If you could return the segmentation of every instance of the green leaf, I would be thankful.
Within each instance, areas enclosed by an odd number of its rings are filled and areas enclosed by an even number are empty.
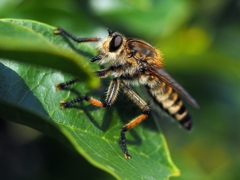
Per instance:
[[[37,22],[24,20],[24,21],[12,19],[0,19],[0,50],[1,58],[11,59],[23,62],[32,63],[39,65],[57,69],[70,73],[78,77],[82,82],[88,82],[91,87],[96,87],[98,83],[98,79],[94,77],[90,70],[84,68],[88,63],[86,56],[89,57],[93,56],[94,52],[92,49],[87,46],[82,47],[81,54],[77,54],[71,49],[67,50],[61,42],[62,38],[58,36],[54,35],[53,31],[57,28]]]
[[[84,57],[83,54],[92,54],[94,57],[94,50],[83,44],[78,47],[81,51],[81,54],[76,53],[63,38],[52,33],[55,28],[38,22],[23,20],[4,19],[0,21],[0,37],[6,43],[0,42],[0,57],[5,59],[1,59],[0,70],[1,81],[0,84],[0,113],[2,118],[29,126],[57,139],[76,150],[90,162],[94,165],[108,172],[118,179],[167,179],[172,175],[178,175],[179,171],[172,162],[167,148],[166,143],[161,131],[158,127],[157,121],[154,123],[155,118],[151,117],[131,131],[127,132],[128,146],[132,159],[129,160],[124,158],[119,144],[120,130],[123,125],[133,118],[141,113],[139,109],[130,102],[125,100],[125,96],[120,92],[117,102],[112,107],[105,109],[100,109],[92,106],[87,103],[83,103],[62,111],[58,101],[74,98],[79,95],[84,95],[88,93],[101,100],[104,100],[104,96],[107,86],[105,83],[97,90],[90,92],[89,85],[95,86],[97,84],[94,77],[92,76],[90,67],[85,68],[88,57]],[[68,74],[64,74],[54,69],[63,70],[80,78],[82,82],[74,86],[68,91],[56,91],[55,84],[73,78]],[[38,65],[48,66],[55,69],[45,68]],[[17,61],[6,60],[6,58],[15,60]],[[97,68],[93,64],[92,69]]]

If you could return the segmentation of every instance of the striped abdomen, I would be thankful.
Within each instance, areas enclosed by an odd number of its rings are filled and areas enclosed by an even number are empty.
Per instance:
[[[173,117],[182,125],[187,129],[190,130],[192,126],[192,123],[191,118],[182,101],[179,97],[177,93],[169,86],[166,83],[162,82],[160,83],[158,83],[152,87],[147,86],[147,88],[150,94],[156,103],[169,114]]]

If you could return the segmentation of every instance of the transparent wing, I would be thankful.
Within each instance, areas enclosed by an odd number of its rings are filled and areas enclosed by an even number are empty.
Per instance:
[[[161,69],[150,69],[151,74],[152,73],[162,81],[164,82],[171,87],[184,98],[185,98],[186,101],[195,108],[199,108],[198,104],[197,103],[188,93],[185,89],[170,76],[163,68],[159,68]]]

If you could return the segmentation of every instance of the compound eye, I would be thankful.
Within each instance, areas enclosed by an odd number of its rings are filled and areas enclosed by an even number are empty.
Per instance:
[[[110,42],[109,49],[110,52],[116,51],[122,44],[123,38],[122,40],[122,36],[118,35],[117,35],[115,36],[114,36]]]

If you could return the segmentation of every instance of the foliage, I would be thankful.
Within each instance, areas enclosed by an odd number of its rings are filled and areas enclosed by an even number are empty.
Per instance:
[[[138,135],[133,135],[129,138],[134,142],[136,141],[139,146],[135,146],[129,148],[133,157],[130,161],[122,157],[122,153],[119,146],[119,133],[124,121],[132,117],[126,112],[136,107],[124,108],[124,105],[118,105],[119,109],[101,110],[97,110],[90,106],[86,107],[81,105],[71,109],[63,111],[59,105],[59,101],[73,96],[67,92],[56,93],[54,84],[65,78],[62,75],[54,70],[28,64],[15,62],[11,60],[2,60],[1,70],[2,80],[1,99],[4,100],[1,105],[1,116],[5,118],[34,128],[66,143],[78,151],[93,164],[110,173],[119,179],[146,179],[150,178],[157,179],[165,179],[172,173],[177,173],[178,171],[172,163],[168,154],[164,140],[158,129],[151,126],[147,129],[137,127]],[[0,31],[2,42],[10,42],[1,44],[2,49],[1,52],[2,57],[23,62],[33,63],[37,65],[48,65],[59,69],[64,69],[67,65],[69,73],[73,70],[73,74],[86,82],[94,80],[84,68],[82,64],[78,63],[81,59],[74,59],[74,52],[70,47],[60,48],[58,40],[61,38],[64,43],[63,37],[59,37],[53,33],[54,28],[37,22],[11,19],[3,19],[0,23]],[[86,92],[87,88],[81,84],[75,91],[75,96]],[[87,48],[79,47],[84,55],[92,52]],[[79,64],[79,71],[73,69]],[[68,56],[64,59],[58,56]],[[18,105],[12,105],[9,103],[15,103]],[[14,114],[8,113],[14,110]],[[122,100],[122,104],[127,103]],[[55,50],[59,47],[60,51]],[[146,144],[141,147],[140,144]],[[124,171],[127,167],[128,171]]]
[[[188,108],[193,117],[194,129],[190,134],[169,121],[169,117],[161,118],[160,124],[167,141],[173,160],[181,171],[181,176],[176,179],[239,179],[239,145],[239,110],[240,100],[238,95],[240,75],[239,71],[240,47],[239,7],[236,0],[208,1],[185,0],[173,1],[136,0],[113,1],[109,0],[99,1],[94,0],[88,1],[64,0],[52,1],[47,3],[35,0],[31,1],[19,0],[4,0],[0,7],[0,18],[13,18],[30,19],[49,24],[55,27],[61,26],[79,37],[96,36],[107,36],[106,27],[119,31],[130,37],[137,37],[145,40],[153,44],[163,52],[165,68],[190,92],[200,105],[200,110]],[[26,28],[19,33],[28,33],[27,37],[12,36],[15,40],[1,40],[1,57],[12,59],[18,58],[24,62],[35,60],[35,64],[65,71],[64,75],[58,71],[33,65],[23,64],[20,69],[16,69],[18,63],[10,63],[5,60],[1,67],[1,90],[6,93],[1,95],[21,105],[21,106],[1,102],[1,117],[6,114],[10,116],[6,119],[22,123],[23,117],[28,125],[56,138],[75,149],[79,142],[75,143],[70,132],[65,129],[73,130],[74,125],[81,127],[78,133],[84,130],[88,124],[95,129],[92,134],[97,134],[110,140],[109,142],[104,140],[107,145],[111,144],[113,150],[98,146],[98,153],[85,154],[87,150],[79,149],[91,162],[99,167],[101,163],[95,163],[89,158],[106,154],[107,159],[116,158],[111,162],[115,165],[120,164],[116,169],[126,164],[135,163],[132,167],[137,169],[137,161],[142,165],[150,161],[140,161],[136,152],[150,153],[153,147],[158,147],[164,145],[162,130],[157,129],[159,121],[152,117],[129,133],[130,147],[133,157],[130,161],[123,160],[120,148],[117,141],[120,127],[130,119],[125,113],[135,111],[135,107],[129,102],[119,98],[114,107],[106,110],[99,110],[84,104],[62,112],[57,102],[75,97],[77,93],[86,94],[90,87],[95,87],[98,83],[95,78],[91,75],[91,71],[99,68],[94,65],[88,66],[89,57],[96,54],[89,45],[80,45],[76,48],[89,51],[91,56],[80,54],[68,50],[68,45],[59,37],[55,37],[50,34],[42,34],[29,31],[32,27]],[[67,91],[55,92],[54,84],[72,77],[67,73],[83,76],[83,86],[75,85],[71,93]],[[60,171],[51,176],[61,178],[79,175],[83,175],[80,170],[71,171],[73,166],[62,165],[64,170]],[[83,169],[86,175],[89,170],[90,176],[102,179],[112,178],[92,167],[86,165],[90,170]],[[82,121],[61,121],[55,118],[51,121],[55,111],[65,116],[64,120],[68,117],[75,119],[81,115],[89,118]],[[104,82],[93,96],[100,98],[106,87]],[[12,48],[29,47],[28,51],[16,51],[7,52],[6,48]],[[76,154],[71,162],[79,162],[77,167],[86,162],[78,159]],[[127,165],[121,174],[139,172],[129,170]],[[160,158],[162,164],[167,162],[162,159],[164,155],[161,150],[159,156],[153,156]],[[173,165],[166,174],[176,173],[176,169]],[[43,170],[32,174],[32,178],[44,173]],[[115,171],[110,171],[115,177],[119,177]],[[29,108],[27,115],[21,112],[26,111],[25,107]],[[104,162],[102,169],[109,169]],[[47,63],[47,58],[56,60]],[[145,165],[156,168],[155,164]],[[57,161],[53,161],[52,166],[56,166]],[[59,153],[65,147],[63,146],[59,149]],[[137,110],[131,117],[138,114]],[[46,93],[36,93],[42,90]],[[50,170],[44,172],[50,175]],[[39,102],[38,96],[43,97]],[[56,63],[59,59],[63,63]],[[33,72],[29,72],[30,65]],[[15,173],[14,166],[10,166]],[[164,178],[169,176],[163,173]],[[62,127],[65,123],[69,126]],[[164,169],[161,165],[160,172]],[[31,43],[33,39],[38,41]],[[54,28],[48,26],[49,30]],[[10,88],[6,85],[10,83]],[[11,98],[7,95],[11,93]],[[126,103],[131,106],[126,107]],[[30,104],[35,104],[31,108]],[[7,113],[12,111],[17,113]],[[99,144],[99,140],[94,145]],[[39,73],[37,77],[33,76]],[[90,68],[82,68],[86,66]]]

